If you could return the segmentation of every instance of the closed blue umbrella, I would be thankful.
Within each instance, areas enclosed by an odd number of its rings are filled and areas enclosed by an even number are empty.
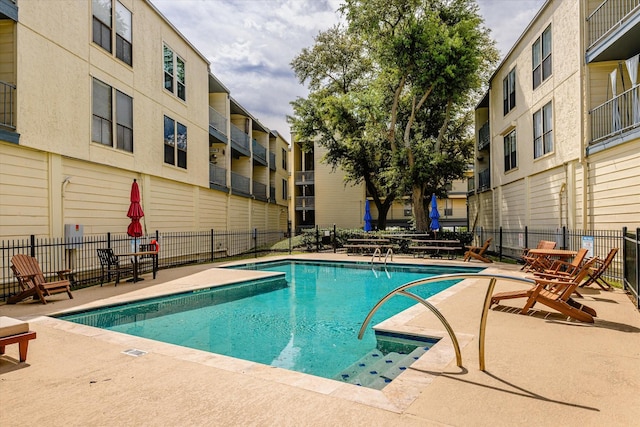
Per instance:
[[[431,220],[430,229],[436,232],[440,229],[440,227],[439,221],[440,215],[438,211],[437,202],[435,194],[432,195],[431,204],[431,211],[429,215],[429,217]]]
[[[364,231],[368,231],[367,232],[372,230],[372,225],[371,223],[372,219],[371,215],[370,208],[369,200],[365,200],[365,204],[364,223]]]

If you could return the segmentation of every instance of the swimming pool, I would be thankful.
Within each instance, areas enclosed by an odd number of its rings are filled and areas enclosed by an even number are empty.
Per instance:
[[[369,329],[362,340],[357,339],[359,328],[366,315],[379,299],[394,288],[416,279],[455,272],[478,272],[480,268],[461,268],[402,265],[389,265],[386,269],[361,263],[294,261],[283,261],[246,264],[232,268],[268,271],[283,273],[271,278],[199,290],[181,294],[61,316],[65,320],[234,357],[328,378],[345,380],[345,372],[361,363],[375,351],[381,351],[381,341],[393,351],[398,349],[398,337],[376,337],[373,330]],[[376,313],[372,325],[401,312],[416,302],[406,298],[393,298]],[[450,286],[455,282],[439,282],[418,289],[416,293],[426,298]],[[414,342],[414,347],[429,347],[434,341]]]

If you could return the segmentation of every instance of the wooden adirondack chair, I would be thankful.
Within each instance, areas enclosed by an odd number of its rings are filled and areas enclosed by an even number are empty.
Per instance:
[[[469,249],[465,252],[463,261],[468,261],[472,258],[479,260],[486,263],[492,263],[492,260],[484,256],[484,254],[487,250],[493,238],[489,238],[484,242],[483,246],[479,247],[473,246],[468,246],[465,248]]]
[[[47,282],[38,262],[36,258],[22,254],[16,254],[11,259],[11,268],[22,290],[21,292],[8,298],[6,303],[14,304],[27,298],[32,297],[40,300],[43,304],[47,303],[45,297],[55,294],[66,292],[70,299],[74,299],[70,289],[71,283],[68,278],[72,270],[63,270],[56,272],[58,277],[58,281]]]
[[[526,272],[535,269],[543,269],[548,268],[552,265],[547,260],[538,256],[534,256],[529,254],[528,249],[523,252],[522,259],[524,263],[521,269]],[[557,243],[553,241],[540,240],[537,245],[536,249],[554,249]]]
[[[571,262],[556,260],[552,263],[550,267],[541,271],[536,271],[532,273],[535,275],[543,276],[547,275],[558,276],[558,275],[565,276],[575,276],[581,268],[581,266],[588,252],[588,249],[580,248]]]
[[[597,317],[596,311],[592,308],[579,303],[571,298],[575,290],[590,271],[596,259],[591,259],[584,264],[575,276],[554,278],[543,278],[535,275],[536,285],[527,290],[504,292],[494,294],[491,299],[491,305],[496,304],[505,299],[522,298],[528,298],[520,313],[525,314],[538,302],[554,309],[559,312],[577,320],[589,323],[594,323],[593,317]]]
[[[604,272],[608,269],[620,248],[612,248],[604,260],[597,258],[594,264],[594,268],[592,270],[588,275],[588,279],[584,283],[579,286],[583,287],[588,286],[594,283],[601,287],[602,289],[607,290],[611,290],[612,286],[606,282],[606,281],[602,276]]]

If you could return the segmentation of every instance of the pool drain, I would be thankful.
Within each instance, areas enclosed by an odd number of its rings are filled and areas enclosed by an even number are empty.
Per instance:
[[[136,349],[129,349],[122,352],[123,353],[131,356],[138,357],[142,356],[146,354],[147,354],[147,352],[142,350]]]

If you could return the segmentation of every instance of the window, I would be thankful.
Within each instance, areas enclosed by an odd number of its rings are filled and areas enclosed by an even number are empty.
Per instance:
[[[504,116],[516,106],[516,95],[515,91],[516,83],[516,79],[515,68],[509,72],[507,77],[503,81],[503,98]]]
[[[118,2],[116,2],[116,18],[115,22],[116,30],[116,57],[126,63],[132,66],[132,19],[131,12]]]
[[[92,0],[93,24],[93,42],[99,45],[107,51],[111,53],[111,39],[112,35],[111,30],[112,13],[111,6],[111,0]]]
[[[133,111],[132,98],[121,92],[116,90],[116,124],[117,148],[129,152],[133,152]]]
[[[165,89],[173,93],[182,100],[186,100],[185,65],[184,61],[171,50],[168,46],[164,45],[163,48],[164,76],[164,85]]]
[[[129,65],[132,65],[132,17],[131,12],[118,1],[115,2],[115,16],[113,15],[112,0],[92,0],[93,22],[93,42],[97,44],[110,53],[112,53],[112,29],[114,25],[116,30],[115,34],[116,52],[116,57]]]
[[[551,25],[544,30],[541,36],[534,43],[532,47],[533,80],[533,89],[535,89],[552,74],[552,61],[551,56],[552,40]]]
[[[287,170],[287,150],[283,148],[282,151],[282,168],[285,170]]]
[[[113,119],[114,115],[113,104],[114,93],[115,91],[116,148],[129,152],[133,152],[133,99],[127,95],[96,79],[93,79],[92,120],[92,141],[96,142],[109,146],[113,146]]]
[[[505,172],[517,167],[517,158],[516,137],[516,133],[515,129],[508,133],[504,138],[504,152]]]
[[[288,195],[287,186],[288,182],[286,179],[282,179],[282,197],[285,201],[286,200],[288,199]]]
[[[552,103],[550,102],[541,109],[535,112],[533,116],[534,151],[534,158],[540,157],[552,151],[553,151],[553,120]]]
[[[187,127],[184,125],[164,115],[164,162],[173,165],[186,169],[187,167]]]

